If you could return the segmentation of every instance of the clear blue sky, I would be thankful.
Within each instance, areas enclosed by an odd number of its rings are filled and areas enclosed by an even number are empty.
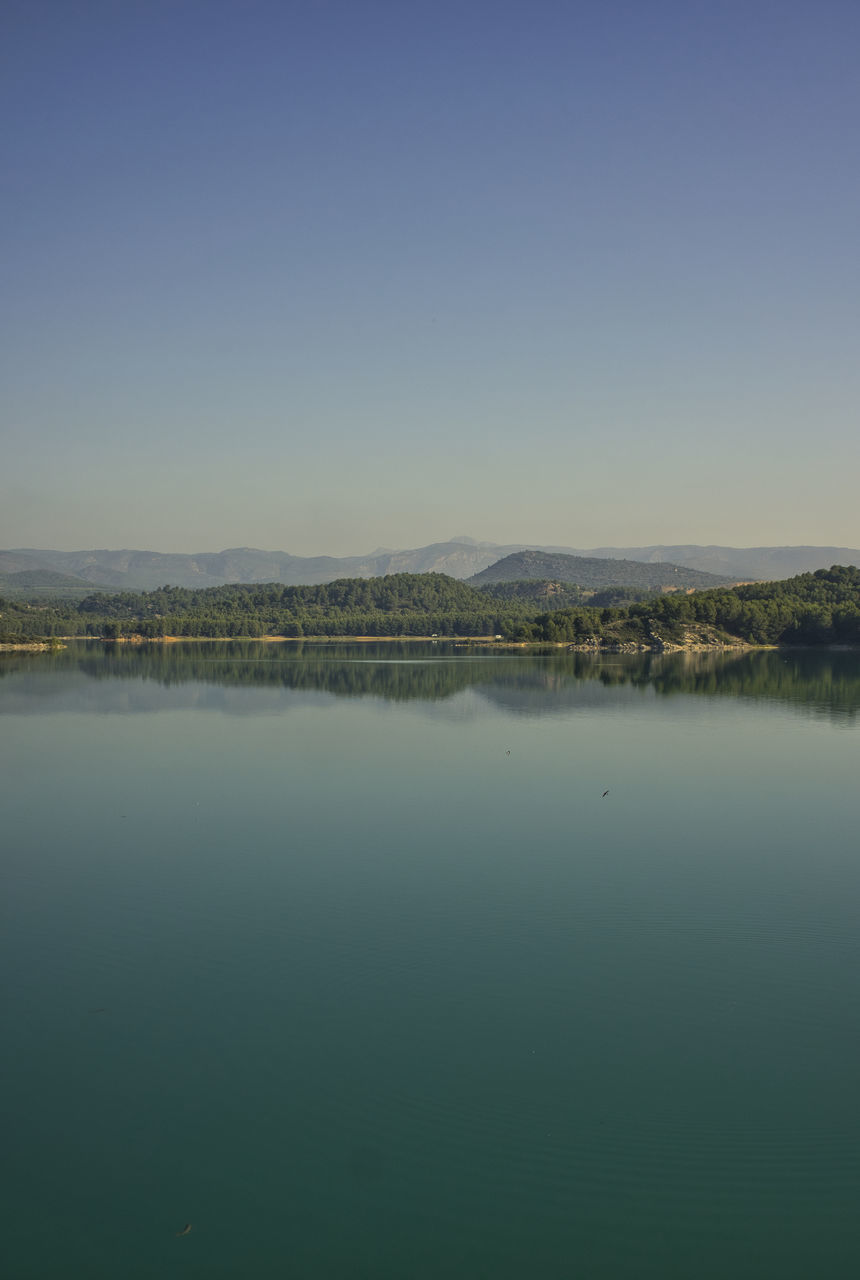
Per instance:
[[[860,544],[860,73],[860,5],[854,0],[591,1],[291,0],[5,0],[0,10],[0,109],[2,113],[0,546],[133,547],[190,551],[249,544],[311,555],[419,545],[464,532],[479,538],[579,546],[667,542]]]

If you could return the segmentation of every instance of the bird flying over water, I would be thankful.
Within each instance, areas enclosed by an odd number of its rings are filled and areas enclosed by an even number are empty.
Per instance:
[[[177,1237],[186,1235],[190,1232],[192,1228],[192,1224],[186,1223],[182,1230],[175,1233]]]
[[[605,798],[609,793],[609,789],[608,789],[603,792],[602,797],[603,798]]]

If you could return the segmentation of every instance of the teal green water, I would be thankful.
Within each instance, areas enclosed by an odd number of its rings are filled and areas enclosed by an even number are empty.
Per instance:
[[[57,655],[1,655],[0,748],[2,752],[4,1217],[0,1269],[9,1280],[316,1277],[670,1280],[773,1280],[858,1274],[860,1169],[860,841],[860,654],[590,660],[569,654],[474,653],[445,646],[275,646],[235,644],[118,649],[79,645]]]

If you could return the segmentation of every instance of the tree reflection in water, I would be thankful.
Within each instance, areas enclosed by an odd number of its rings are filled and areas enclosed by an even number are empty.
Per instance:
[[[397,701],[435,701],[449,698],[466,689],[475,689],[491,700],[530,715],[552,714],[581,705],[590,686],[650,688],[659,696],[690,695],[768,699],[852,724],[860,708],[860,652],[788,650],[627,655],[571,653],[554,648],[528,651],[421,642],[343,643],[219,641],[137,645],[73,642],[57,653],[12,653],[0,655],[0,677],[77,671],[91,679],[126,679],[170,686],[191,682],[234,687],[269,687],[322,692],[339,697],[373,697]]]

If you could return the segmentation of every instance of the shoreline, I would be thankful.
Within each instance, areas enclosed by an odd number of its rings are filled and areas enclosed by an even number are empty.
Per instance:
[[[308,635],[299,637],[274,635],[234,637],[216,637],[164,635],[160,637],[127,636],[100,642],[133,645],[153,644],[255,642],[269,644],[296,644],[307,643],[321,645],[338,644],[403,643],[448,644],[458,648],[486,648],[520,650],[554,650],[596,654],[694,652],[717,652],[735,650],[775,649],[780,646],[751,644],[740,639],[711,643],[693,642],[685,644],[657,641],[651,644],[632,642],[601,645],[590,642],[575,644],[567,641],[541,640],[516,641],[486,636],[392,635],[377,636],[369,635]]]
[[[134,635],[112,638],[93,636],[60,636],[53,642],[0,643],[0,652],[46,652],[64,650],[74,643],[96,643],[102,645],[128,645],[136,647],[150,644],[154,645],[236,643],[335,645],[340,643],[357,644],[415,643],[451,645],[456,648],[476,648],[523,651],[534,650],[553,650],[591,654],[595,656],[628,654],[754,651],[764,651],[785,648],[813,648],[817,651],[828,650],[854,651],[851,646],[798,646],[756,645],[740,640],[717,643],[700,643],[676,644],[670,641],[651,644],[640,643],[576,644],[564,641],[546,640],[513,641],[478,636],[464,637],[442,636],[393,636],[351,635],[337,636],[315,635],[295,637],[273,635],[257,636],[185,636],[167,635],[156,637]]]
[[[257,636],[187,636],[166,635],[155,637],[134,635],[112,638],[93,636],[66,636],[47,641],[0,643],[0,652],[58,652],[75,643],[95,643],[103,645],[152,645],[236,643],[335,645],[340,643],[357,644],[402,643],[445,644],[458,648],[476,648],[525,651],[534,650],[552,650],[590,654],[594,656],[626,654],[630,655],[657,654],[782,651],[789,652],[860,652],[860,646],[840,644],[805,645],[755,644],[739,639],[708,643],[699,641],[684,643],[661,641],[654,643],[619,642],[602,645],[589,642],[578,644],[565,641],[545,640],[514,641],[478,636],[461,637],[432,635],[428,636],[312,635],[298,637],[273,635]]]

